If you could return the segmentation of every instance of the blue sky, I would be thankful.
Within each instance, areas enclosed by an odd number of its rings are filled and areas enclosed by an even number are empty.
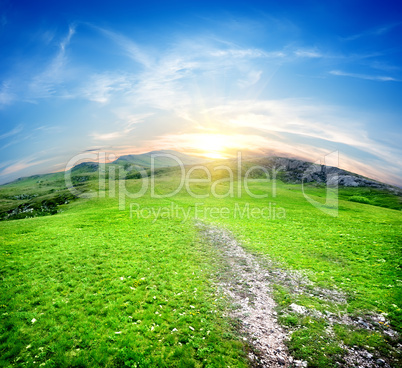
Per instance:
[[[0,183],[33,174],[63,170],[69,160],[78,154],[98,150],[116,155],[170,149],[212,157],[227,157],[239,150],[250,153],[284,155],[316,162],[334,151],[339,151],[339,167],[402,186],[402,45],[402,5],[397,1],[213,1],[147,1],[2,1],[0,7]]]

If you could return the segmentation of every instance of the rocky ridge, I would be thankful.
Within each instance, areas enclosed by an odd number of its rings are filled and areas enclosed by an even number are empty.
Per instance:
[[[397,187],[374,180],[336,167],[317,164],[300,160],[281,157],[268,157],[251,161],[271,170],[274,169],[278,174],[278,178],[286,182],[295,184],[304,183],[310,183],[314,182],[323,184],[325,183],[329,186],[333,186],[338,185],[346,187],[366,187],[386,190],[397,195],[402,195],[402,189]]]

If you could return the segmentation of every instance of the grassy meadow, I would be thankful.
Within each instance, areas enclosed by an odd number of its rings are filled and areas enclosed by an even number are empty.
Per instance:
[[[184,188],[171,198],[154,198],[149,191],[139,198],[126,198],[124,209],[119,210],[118,183],[109,180],[101,197],[73,201],[59,206],[59,213],[52,216],[41,216],[0,222],[1,285],[0,302],[0,367],[247,367],[248,345],[237,335],[236,324],[227,315],[228,302],[217,291],[215,276],[219,271],[220,261],[214,249],[199,238],[196,221],[215,224],[231,231],[249,252],[271,261],[269,268],[279,270],[297,270],[311,281],[304,293],[293,293],[288,284],[272,279],[279,321],[292,332],[288,344],[293,357],[307,361],[310,367],[337,367],[336,362],[342,362],[343,345],[363,347],[375,356],[386,357],[398,367],[397,339],[383,333],[384,329],[402,330],[401,213],[399,206],[398,198],[379,193],[371,205],[349,199],[371,194],[341,190],[338,217],[328,216],[306,201],[299,186],[277,182],[274,190],[271,183],[256,182],[249,185],[250,194],[241,187],[241,197],[237,196],[238,183],[234,182],[234,197],[222,197],[231,189],[229,182],[222,181],[213,188],[222,198],[210,196],[211,184],[193,183],[189,187],[199,198],[189,195]],[[385,316],[387,322],[378,325],[375,331],[339,323],[329,332],[327,320],[318,314],[299,315],[288,308],[293,303],[323,314],[347,315],[354,318],[376,314]],[[155,178],[155,194],[171,193],[178,185],[177,172],[173,168]],[[36,181],[24,181],[0,188],[0,196],[9,198],[11,194],[38,192]],[[346,302],[329,301],[316,293],[317,289],[338,291],[346,295]],[[322,201],[326,189],[312,186],[306,190],[312,198]],[[128,193],[138,192],[141,180],[130,179],[123,183]],[[96,188],[97,181],[89,181],[85,186]],[[255,198],[252,194],[266,194],[268,198]],[[45,195],[52,193],[50,184]],[[110,199],[113,187],[116,195]]]

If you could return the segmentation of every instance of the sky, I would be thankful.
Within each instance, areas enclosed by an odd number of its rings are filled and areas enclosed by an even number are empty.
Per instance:
[[[232,157],[238,150],[248,154],[285,156],[323,163],[326,155],[339,151],[339,167],[402,187],[402,3],[398,1],[339,0],[335,1],[123,1],[46,1],[0,0],[0,184],[24,176],[63,170],[69,160],[99,151],[116,156],[168,149],[215,158]]]

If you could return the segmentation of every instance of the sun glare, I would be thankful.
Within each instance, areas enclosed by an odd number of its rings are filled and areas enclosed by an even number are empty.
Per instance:
[[[219,153],[205,153],[202,155],[208,158],[217,159],[224,159],[227,157]]]
[[[225,154],[225,150],[234,144],[230,141],[230,137],[225,135],[219,134],[207,134],[205,135],[199,135],[195,138],[193,143],[192,141],[192,146],[202,152],[204,156],[211,158],[218,159],[223,159],[227,157]]]

